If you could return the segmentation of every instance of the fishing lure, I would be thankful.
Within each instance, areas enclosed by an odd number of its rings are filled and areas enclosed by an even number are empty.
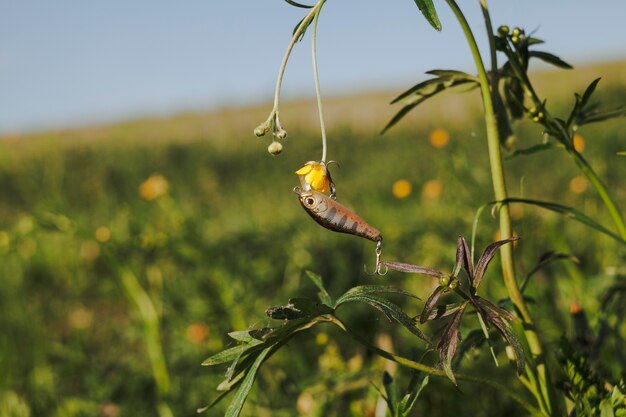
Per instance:
[[[382,251],[382,236],[380,231],[369,224],[359,216],[332,198],[324,194],[311,189],[309,190],[304,190],[299,187],[295,187],[294,192],[298,194],[300,203],[307,213],[320,225],[332,231],[354,235],[376,242],[376,265],[374,273],[382,275],[380,268],[381,265],[380,258]]]

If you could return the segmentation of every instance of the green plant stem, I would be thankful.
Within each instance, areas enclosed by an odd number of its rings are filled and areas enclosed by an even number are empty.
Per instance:
[[[614,223],[621,238],[626,241],[626,224],[620,210],[604,184],[592,167],[580,153],[571,145],[570,132],[566,131],[559,123],[555,123],[561,135],[560,142],[564,144],[567,151],[582,172],[597,191],[603,203],[607,209]],[[526,73],[522,68],[516,56],[511,50],[509,45],[507,44],[506,52],[512,67],[517,77],[524,82],[521,83],[525,92],[531,99],[534,106],[542,109],[546,120],[554,120],[534,89]]]
[[[320,13],[325,0],[321,0],[315,13],[313,21],[312,42],[312,60],[315,86],[321,131],[322,143],[322,156],[321,161],[326,163],[327,149],[327,144],[325,126],[323,114],[323,106],[321,98],[321,93],[318,70],[316,49],[317,41],[317,27]]]
[[[470,27],[462,12],[454,0],[446,0],[458,20],[468,42],[477,69],[484,109],[489,156],[493,186],[496,199],[500,201],[507,198],[507,192],[500,150],[500,143],[499,136],[489,81],[478,47]],[[524,323],[525,334],[533,362],[536,357],[541,359],[534,365],[539,375],[540,390],[544,399],[537,399],[540,405],[545,401],[550,405],[552,387],[548,378],[548,372],[542,359],[543,351],[529,312],[516,280],[513,261],[513,245],[504,245],[501,249],[501,259],[504,281],[509,297],[519,312]],[[504,204],[499,207],[500,239],[506,239],[512,236],[509,209],[508,204]],[[552,410],[547,410],[549,415]]]
[[[434,376],[447,377],[444,371],[409,359],[386,351],[377,347],[358,334],[349,329],[337,316],[329,316],[328,322],[333,323],[352,338],[363,345],[369,350],[384,358],[397,363],[402,366],[429,374]],[[533,416],[544,417],[543,413],[504,385],[499,383],[481,378],[463,374],[454,374],[457,379],[476,383],[489,386],[507,395],[513,400],[517,402]]]
[[[268,120],[269,121],[278,114],[279,101],[280,91],[284,74],[288,60],[295,45],[306,29],[311,21],[318,12],[325,0],[320,0],[309,12],[301,22],[295,31],[284,55],[280,66],[275,89],[273,109]]]

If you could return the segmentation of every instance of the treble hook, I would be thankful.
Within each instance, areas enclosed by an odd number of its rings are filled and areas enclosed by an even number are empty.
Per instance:
[[[375,251],[376,255],[376,259],[375,270],[371,273],[367,272],[367,268],[364,264],[364,272],[368,275],[372,276],[373,275],[378,275],[382,276],[386,275],[388,271],[388,267],[386,265],[384,272],[381,271],[382,261],[381,263],[382,245],[382,236],[376,242],[376,249]]]

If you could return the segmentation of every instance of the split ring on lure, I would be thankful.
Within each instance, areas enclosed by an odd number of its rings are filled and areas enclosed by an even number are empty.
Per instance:
[[[379,230],[370,225],[358,215],[325,194],[312,190],[303,190],[299,187],[295,187],[294,192],[298,194],[300,203],[307,213],[320,225],[330,230],[362,237],[377,243],[376,250],[376,263],[375,270],[372,274],[384,275],[387,272],[381,272],[382,235]]]

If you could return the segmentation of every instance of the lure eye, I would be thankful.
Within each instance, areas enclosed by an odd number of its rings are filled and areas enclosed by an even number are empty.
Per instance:
[[[311,206],[315,203],[315,199],[312,197],[307,197],[305,200],[305,204],[309,206]]]

